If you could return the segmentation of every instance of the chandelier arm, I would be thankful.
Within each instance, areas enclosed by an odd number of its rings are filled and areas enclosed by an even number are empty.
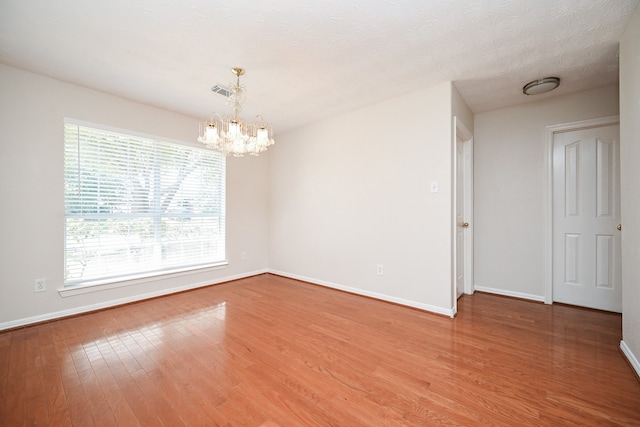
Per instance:
[[[220,123],[221,122],[223,121],[223,118],[221,114],[217,112],[213,112],[211,115],[211,119],[210,120],[211,122],[215,122],[214,117],[217,117]]]

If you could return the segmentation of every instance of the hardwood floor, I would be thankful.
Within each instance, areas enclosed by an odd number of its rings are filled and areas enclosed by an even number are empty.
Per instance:
[[[618,349],[621,336],[621,319],[619,315],[559,305],[552,306],[480,293],[460,298],[458,317],[452,319],[270,275],[264,275],[11,331],[0,333],[0,426],[42,425],[107,426],[394,426],[398,425],[535,426],[640,425],[640,385]]]

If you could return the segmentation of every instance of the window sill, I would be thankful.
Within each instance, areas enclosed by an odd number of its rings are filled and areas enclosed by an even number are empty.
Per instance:
[[[142,284],[180,277],[203,273],[222,269],[228,267],[228,262],[225,262],[195,269],[167,271],[163,273],[150,276],[134,276],[124,277],[107,282],[102,282],[88,283],[80,285],[70,285],[58,289],[59,295],[64,298],[72,296],[80,295]]]

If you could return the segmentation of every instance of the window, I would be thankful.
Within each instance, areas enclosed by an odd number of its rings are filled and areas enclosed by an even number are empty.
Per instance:
[[[225,155],[213,151],[192,147],[185,144],[170,142],[87,126],[67,119],[64,126],[65,241],[65,285],[90,285],[217,265],[225,263]]]

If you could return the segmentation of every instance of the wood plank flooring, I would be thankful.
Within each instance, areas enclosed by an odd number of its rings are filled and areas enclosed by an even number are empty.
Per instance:
[[[260,276],[2,333],[0,333],[0,425],[103,426],[397,426],[424,425],[499,426],[543,426],[640,425],[640,384],[619,351],[622,319],[619,315],[559,305],[552,306],[480,293],[460,298],[458,317],[452,319],[271,275]]]

